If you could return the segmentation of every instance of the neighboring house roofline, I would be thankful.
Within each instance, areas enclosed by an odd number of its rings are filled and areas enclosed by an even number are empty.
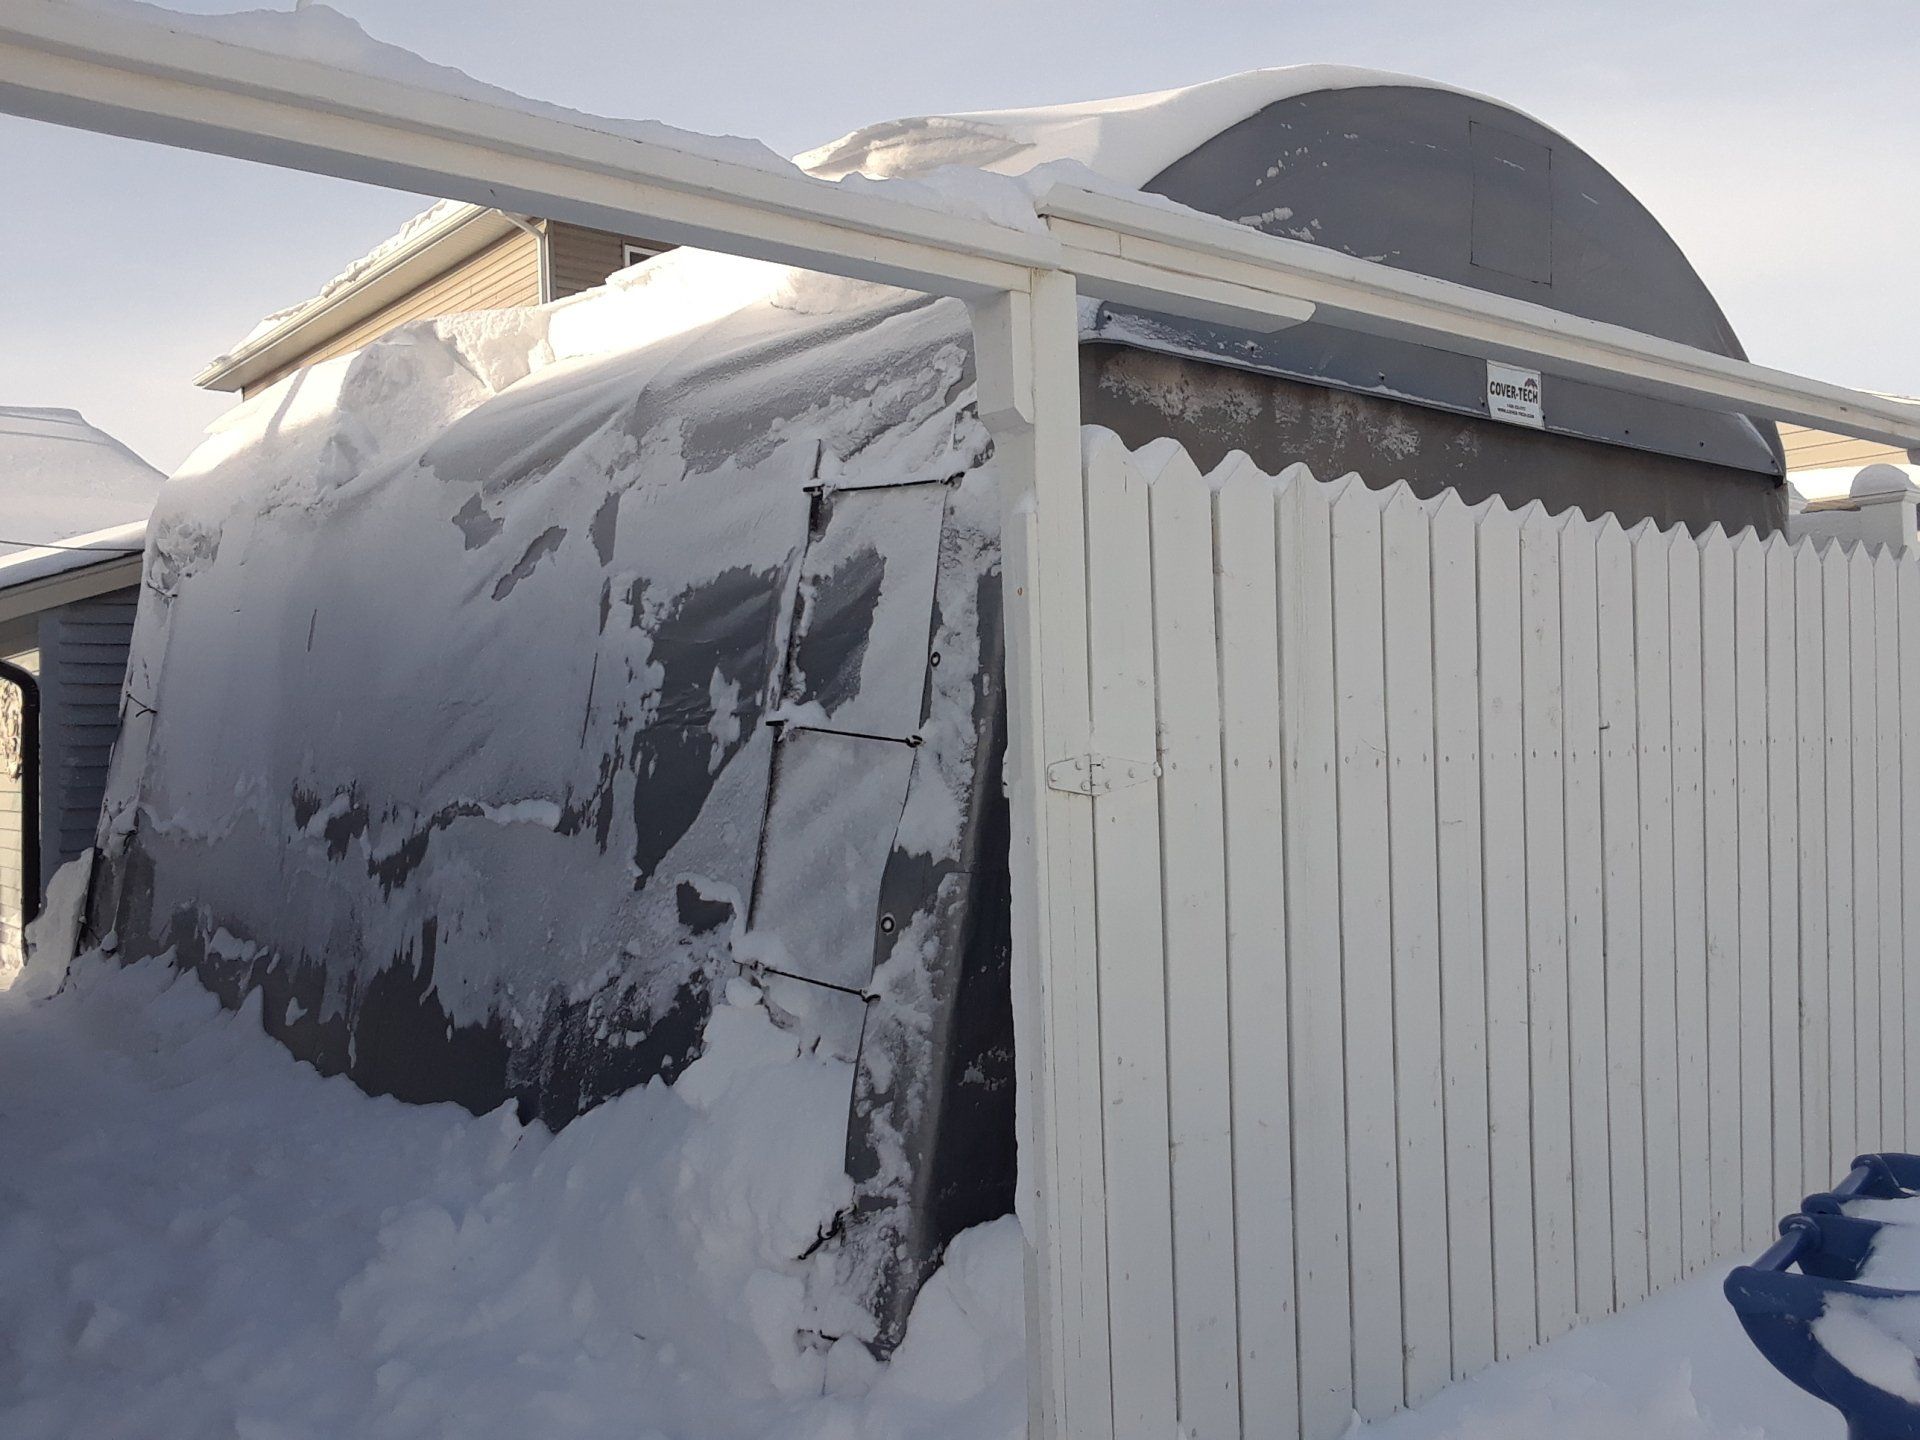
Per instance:
[[[391,248],[351,277],[331,284],[312,299],[288,312],[279,322],[249,337],[231,352],[214,359],[194,380],[203,389],[237,392],[324,346],[327,342],[375,314],[409,292],[510,235],[541,222],[488,207],[461,204]]]
[[[0,624],[58,606],[135,585],[140,582],[148,521],[144,519],[64,539],[56,546],[33,546],[0,558]]]

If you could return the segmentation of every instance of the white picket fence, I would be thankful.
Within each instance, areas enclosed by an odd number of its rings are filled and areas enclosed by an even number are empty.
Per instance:
[[[1086,431],[1085,461],[1093,751],[1109,790],[1093,787],[1100,1067],[1115,1434],[1335,1437],[1357,1411],[1374,1418],[1769,1237],[1775,1217],[1840,1173],[1856,1150],[1902,1147],[1920,1110],[1920,985],[1910,1003],[1905,978],[1920,919],[1902,855],[1920,860],[1920,563],[1864,550],[1594,520],[1317,480],[1301,466],[1271,478],[1238,456],[1205,477],[1173,441],[1129,453],[1110,432]]]

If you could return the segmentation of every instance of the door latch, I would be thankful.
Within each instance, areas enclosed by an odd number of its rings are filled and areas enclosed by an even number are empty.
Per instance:
[[[1155,762],[1131,760],[1115,756],[1095,753],[1086,753],[1051,762],[1047,768],[1047,783],[1050,789],[1088,796],[1098,796],[1149,782],[1161,774],[1161,766]]]

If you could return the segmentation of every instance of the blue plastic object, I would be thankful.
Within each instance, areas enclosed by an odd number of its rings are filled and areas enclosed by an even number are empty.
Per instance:
[[[1806,1197],[1800,1212],[1782,1219],[1779,1239],[1751,1264],[1734,1269],[1725,1281],[1724,1291],[1757,1349],[1790,1381],[1838,1409],[1846,1421],[1850,1440],[1920,1440],[1920,1405],[1878,1389],[1852,1372],[1821,1345],[1812,1328],[1835,1296],[1853,1296],[1869,1302],[1913,1298],[1920,1293],[1855,1283],[1871,1251],[1880,1223],[1844,1214],[1845,1202],[1861,1198],[1905,1198],[1920,1190],[1920,1157],[1902,1153],[1857,1156],[1848,1175],[1830,1191]]]

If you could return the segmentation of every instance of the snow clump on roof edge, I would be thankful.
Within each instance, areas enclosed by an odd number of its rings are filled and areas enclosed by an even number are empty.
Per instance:
[[[1073,164],[1125,188],[1141,189],[1168,166],[1218,134],[1274,104],[1312,92],[1390,86],[1455,90],[1437,81],[1359,67],[1307,64],[1253,70],[1185,87],[1107,99],[1027,108],[898,119],[870,125],[794,158],[801,170],[832,181],[856,174],[875,179],[917,179],[948,165],[1008,175],[1028,174],[1047,166]]]

